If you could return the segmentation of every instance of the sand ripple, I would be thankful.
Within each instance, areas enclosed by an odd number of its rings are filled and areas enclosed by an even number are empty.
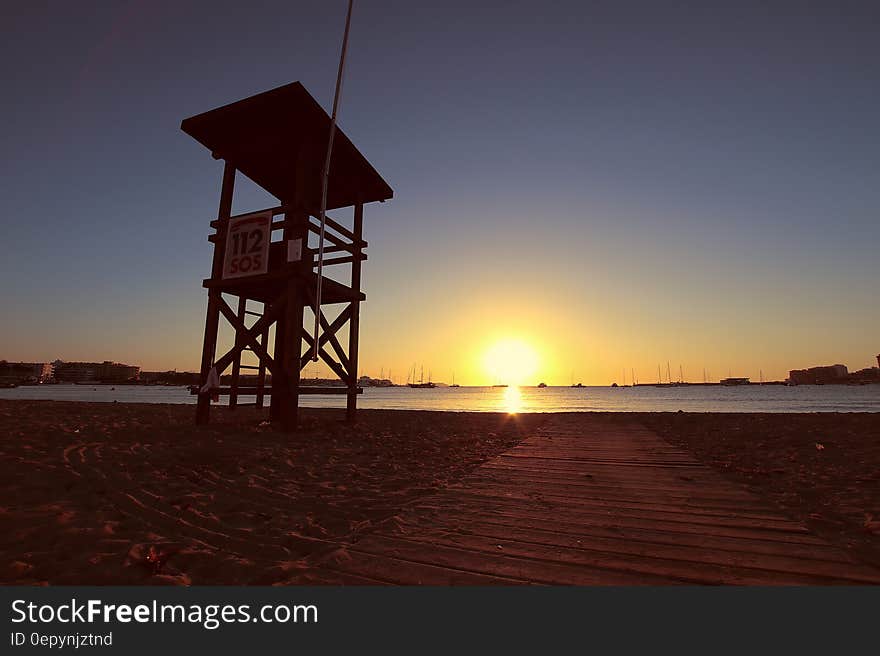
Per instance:
[[[0,401],[0,475],[4,504],[0,512],[0,546],[6,556],[0,570],[1,582],[36,584],[245,584],[334,583],[310,565],[314,559],[340,552],[341,544],[395,516],[404,505],[453,482],[484,460],[512,446],[541,417],[513,419],[503,415],[366,411],[356,428],[345,425],[336,411],[308,412],[302,432],[289,436],[273,431],[253,409],[214,412],[220,423],[197,430],[192,424],[192,407],[176,406]]]

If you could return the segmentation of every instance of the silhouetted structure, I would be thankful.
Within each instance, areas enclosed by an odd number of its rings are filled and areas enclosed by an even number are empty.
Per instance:
[[[814,367],[801,370],[791,370],[789,373],[789,379],[792,384],[831,384],[847,380],[848,372],[847,367],[840,364]]]
[[[880,367],[869,367],[849,373],[847,382],[858,384],[880,383]]]
[[[52,365],[48,363],[9,362],[4,360],[0,362],[0,383],[27,383],[34,382],[39,383],[48,382],[52,377]]]
[[[208,238],[214,245],[212,274],[204,283],[209,293],[200,376],[202,386],[207,384],[213,367],[218,375],[232,366],[231,386],[214,390],[230,397],[230,406],[236,406],[238,394],[255,394],[258,407],[267,393],[271,395],[271,417],[290,430],[297,424],[299,394],[346,393],[348,417],[353,420],[356,409],[358,358],[359,308],[366,296],[360,291],[362,261],[367,244],[362,237],[364,204],[390,199],[394,192],[341,131],[337,130],[331,158],[327,210],[353,206],[353,226],[349,228],[327,216],[325,254],[338,254],[324,261],[324,266],[351,265],[348,286],[325,276],[322,283],[322,306],[343,305],[342,309],[332,321],[322,316],[319,344],[320,357],[346,385],[342,387],[308,387],[300,385],[301,369],[308,363],[313,337],[304,327],[305,307],[315,312],[317,278],[314,248],[309,248],[309,233],[319,234],[321,179],[331,121],[326,113],[298,81],[184,120],[181,129],[208,148],[216,159],[225,160],[218,219],[210,224],[217,232]],[[246,215],[231,216],[234,181],[238,170],[281,201],[279,206]],[[258,359],[256,385],[250,389],[239,386],[242,350],[250,349]],[[220,314],[235,328],[234,346],[215,361]],[[199,395],[196,423],[209,422],[210,391]],[[348,324],[347,351],[336,335]],[[224,293],[238,298],[234,310],[223,297]],[[270,354],[270,330],[274,325],[274,353]],[[271,390],[266,388],[267,370],[272,376]],[[259,312],[248,308],[249,301],[260,305]]]
[[[108,361],[98,362],[65,362],[58,360],[53,363],[54,368],[53,375],[58,382],[104,382],[108,383],[138,381],[141,367]]]

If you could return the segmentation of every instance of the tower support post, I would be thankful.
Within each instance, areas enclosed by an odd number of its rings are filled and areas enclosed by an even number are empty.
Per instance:
[[[346,413],[346,420],[352,424],[356,419],[358,375],[359,314],[360,300],[354,300],[351,305],[348,352],[349,366],[349,374]],[[360,293],[361,280],[363,221],[363,203],[359,201],[355,206],[353,228],[355,249],[353,255],[351,278],[351,287],[356,293]]]
[[[228,222],[231,215],[236,169],[233,163],[227,160],[224,164],[220,203],[218,213],[218,223],[212,265],[212,278],[217,280],[222,274],[223,262]],[[221,290],[211,287],[208,292],[208,299],[199,382],[202,387],[207,381],[216,353],[217,339],[219,327]],[[200,392],[197,400],[196,425],[203,425],[209,423],[211,396],[210,392]]]
[[[284,379],[279,391],[281,392],[279,415],[283,431],[293,431],[298,424],[299,394],[301,375],[301,360],[303,351],[304,315],[305,298],[303,288],[306,266],[311,270],[311,260],[307,256],[307,245],[309,214],[299,205],[287,213],[284,237],[285,242],[297,239],[301,240],[302,259],[298,262],[290,264],[296,271],[287,281],[287,303],[284,314],[284,325],[283,340],[285,347],[280,361]],[[275,385],[273,381],[273,402]]]

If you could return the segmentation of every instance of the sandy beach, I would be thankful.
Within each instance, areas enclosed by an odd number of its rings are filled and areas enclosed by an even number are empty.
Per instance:
[[[456,483],[480,465],[540,430],[552,414],[519,415],[401,411],[361,411],[356,427],[343,424],[341,411],[305,410],[302,430],[290,436],[276,431],[254,409],[215,409],[212,426],[195,429],[191,406],[2,400],[0,404],[0,545],[3,555],[0,583],[11,584],[267,584],[339,582],[309,571],[309,559],[384,524],[392,524],[407,505]],[[618,414],[627,423],[634,419],[754,493],[862,561],[880,563],[880,414],[802,415]],[[587,425],[595,415],[583,413],[576,420]]]
[[[193,427],[193,407],[178,405],[0,401],[0,537],[3,559],[0,582],[7,584],[279,584],[301,574],[301,559],[328,546],[330,540],[351,536],[395,515],[408,501],[446,486],[488,458],[510,448],[545,419],[540,415],[523,416],[399,411],[362,411],[356,428],[342,423],[343,413],[330,410],[304,411],[303,428],[293,436],[274,431],[254,409],[214,409],[210,427]]]

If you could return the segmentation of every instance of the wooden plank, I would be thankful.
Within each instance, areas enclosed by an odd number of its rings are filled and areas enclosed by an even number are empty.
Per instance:
[[[508,471],[503,475],[495,473],[490,468],[484,467],[479,480],[500,483],[505,481],[529,488],[533,485],[563,486],[594,498],[639,502],[649,500],[659,503],[673,503],[729,510],[734,508],[766,510],[766,505],[746,496],[715,496],[703,491],[702,486],[686,486],[677,491],[644,490],[612,484],[592,475],[577,479],[536,474],[518,471]]]
[[[541,531],[549,531],[559,536],[581,539],[590,537],[620,539],[630,542],[643,542],[651,544],[691,546],[707,549],[717,552],[777,555],[784,555],[796,558],[814,558],[829,562],[855,563],[854,559],[840,549],[824,544],[780,542],[776,540],[746,537],[715,536],[702,533],[684,533],[662,529],[629,528],[616,525],[608,527],[574,522],[556,521],[549,530],[546,520],[507,516],[495,513],[470,513],[459,509],[444,525],[460,530],[472,525],[497,527],[501,530],[530,529]],[[406,529],[410,531],[410,525],[436,527],[445,516],[435,513],[426,513],[422,515],[410,514]]]
[[[357,262],[362,262],[368,260],[368,255],[359,252],[358,254],[349,256],[344,256],[332,258],[328,258],[323,261],[323,266],[327,266],[343,264],[349,264]]]
[[[335,246],[349,252],[354,252],[354,246],[346,243],[343,239],[329,232],[325,231],[324,238]],[[310,221],[307,227],[307,230],[315,234],[320,235],[320,226]]]
[[[431,525],[419,526],[412,539],[447,544],[468,545],[462,536],[486,538],[491,546],[500,546],[509,554],[508,544],[514,542],[524,545],[531,544],[597,552],[603,555],[616,555],[651,560],[682,561],[674,567],[690,567],[696,564],[701,565],[699,574],[683,569],[681,577],[713,581],[717,578],[713,571],[706,571],[702,566],[734,567],[743,576],[767,576],[763,573],[750,570],[767,570],[807,576],[821,583],[823,579],[834,579],[842,582],[865,583],[880,583],[880,574],[851,560],[826,560],[815,557],[815,550],[804,557],[794,557],[786,550],[775,553],[723,550],[705,546],[636,541],[620,536],[592,536],[564,533],[557,531],[519,525],[501,525],[478,521],[460,522],[454,529],[438,528]],[[639,562],[627,562],[625,568],[639,570]]]
[[[365,552],[350,548],[340,552],[334,553],[323,559],[321,568],[328,571],[365,576],[387,584],[426,585],[508,585],[529,583],[527,579],[496,576],[458,569],[439,566],[435,564],[404,560],[386,555]]]
[[[321,360],[336,374],[339,379],[349,383],[350,377],[348,373],[342,367],[324,348],[319,348],[318,352]],[[314,340],[308,332],[302,332],[302,339],[311,350]],[[307,350],[300,358],[300,364],[303,357],[308,357],[309,351]]]
[[[250,337],[268,330],[273,322],[284,320],[282,311],[286,305],[287,299],[286,291],[282,291],[271,305],[270,309],[249,329],[248,336],[246,343],[250,344]],[[235,356],[243,347],[239,345],[234,347],[215,362],[218,372],[222,372],[232,361]],[[279,362],[278,357],[278,346],[283,344],[283,340],[276,338],[276,355],[274,359],[268,356],[263,348],[264,355],[269,359],[263,358],[260,354],[260,348],[254,351],[269,366],[269,370],[275,375],[273,368],[275,362]]]
[[[345,395],[351,393],[347,387],[335,386],[325,386],[321,387],[313,386],[299,386],[299,395]],[[240,386],[238,389],[238,396],[246,396],[257,395],[260,391],[259,386]],[[218,395],[223,396],[231,394],[231,388],[227,387],[223,387],[216,391]],[[263,393],[271,395],[274,392],[271,386],[263,389]],[[363,394],[363,387],[357,387],[355,393],[358,394]]]
[[[426,529],[411,537],[388,536],[377,534],[375,538],[403,539],[411,542],[459,548],[473,552],[496,555],[501,552],[506,556],[577,565],[619,573],[673,578],[682,582],[715,585],[727,584],[744,585],[759,585],[767,580],[769,559],[758,556],[753,559],[751,568],[737,563],[735,558],[717,559],[715,563],[697,559],[681,558],[681,551],[675,552],[680,557],[672,559],[661,554],[659,548],[652,550],[643,549],[640,553],[630,554],[620,549],[610,550],[579,545],[571,546],[535,541],[518,540],[512,536],[490,536]],[[878,582],[878,577],[842,577],[839,565],[832,564],[824,568],[826,574],[793,570],[789,567],[772,569],[777,584],[794,585],[833,583],[845,584]],[[821,562],[816,562],[811,569],[823,569]]]
[[[622,518],[643,519],[710,526],[723,526],[752,528],[801,534],[810,533],[805,527],[778,516],[768,515],[760,517],[738,512],[725,513],[697,512],[691,509],[673,508],[660,510],[646,507],[635,507],[612,503],[603,503],[584,497],[569,496],[561,497],[535,490],[527,494],[518,492],[506,492],[500,497],[497,493],[497,488],[470,485],[467,491],[470,496],[491,501],[508,501],[512,499],[526,501],[540,498],[542,505],[555,513],[583,511],[584,515],[611,515]]]
[[[480,574],[553,585],[640,585],[678,583],[683,582],[669,576],[612,570],[593,566],[549,559],[538,559],[506,555],[499,551],[494,553],[447,546],[434,542],[428,548],[423,544],[410,539],[372,535],[359,541],[355,546],[357,551],[379,555],[389,555],[402,560]]]
[[[733,514],[738,517],[776,523],[790,521],[781,518],[776,514],[762,506],[749,507],[744,505],[719,507],[703,502],[691,503],[681,499],[677,501],[661,499],[656,497],[646,497],[636,498],[598,493],[585,486],[567,486],[563,488],[567,493],[565,498],[558,494],[548,495],[544,486],[536,485],[517,496],[504,498],[518,498],[528,500],[539,500],[544,504],[555,507],[587,507],[605,511],[621,509],[631,511],[644,510],[657,513],[668,513],[673,516],[682,514],[711,517],[727,517]],[[469,486],[467,490],[473,490],[474,486]]]
[[[319,345],[319,349],[323,347],[325,343],[329,340],[330,335],[334,335],[344,324],[349,318],[351,314],[351,306],[347,305],[328,327],[324,329],[318,340]],[[301,368],[304,368],[311,360],[309,352],[301,355]]]
[[[622,477],[617,475],[595,474],[589,472],[575,471],[567,476],[551,472],[544,475],[557,481],[570,481],[574,484],[578,481],[589,481],[592,488],[598,493],[603,491],[615,491],[622,495],[642,496],[663,495],[680,498],[689,498],[734,503],[758,503],[755,498],[745,490],[739,488],[731,489],[727,486],[718,486],[714,477],[709,481],[696,477],[687,477],[692,480],[685,481],[665,482],[647,477]],[[517,474],[534,473],[541,473],[540,470],[510,469],[512,481]],[[483,466],[490,470],[505,471],[488,463]]]
[[[525,507],[507,507],[488,498],[467,504],[464,499],[447,499],[444,503],[453,503],[457,513],[473,512],[484,515],[490,513],[516,520],[524,519],[543,520],[550,526],[555,522],[577,523],[586,526],[614,527],[668,531],[686,534],[709,535],[720,537],[772,540],[781,543],[810,544],[825,544],[822,540],[808,533],[772,531],[744,526],[717,525],[628,517],[600,512],[568,512],[553,508]],[[437,510],[422,503],[415,507],[427,510]]]
[[[422,581],[407,567],[429,567],[431,583],[455,584],[461,572],[521,582],[558,584],[700,583],[704,584],[880,584],[880,570],[833,545],[666,442],[644,427],[616,422],[600,416],[559,415],[511,450],[488,461],[453,487],[413,501],[389,524],[380,524],[348,546],[344,565],[320,563],[322,567],[358,574],[360,567],[398,567],[381,572],[398,584]]]
[[[325,214],[325,224],[342,236],[357,243],[359,241],[353,233],[338,222]],[[273,217],[285,214],[291,209],[287,206],[283,205],[268,208],[229,217],[233,219],[256,213],[260,213],[271,212]],[[273,225],[273,230],[285,227],[282,220]],[[210,223],[211,227],[216,228],[220,226],[220,221],[216,220]],[[314,222],[310,216],[309,221],[314,226]],[[364,247],[366,246],[366,242],[360,242]]]
[[[230,362],[233,363],[240,358],[241,351],[247,346],[262,361],[272,370],[274,366],[274,362],[259,342],[258,339],[261,333],[264,320],[269,321],[267,314],[256,322],[251,328],[247,328],[242,318],[237,315],[228,305],[224,299],[220,298],[219,303],[219,310],[236,331],[236,336],[234,347],[216,363],[226,363],[222,370],[218,367],[218,373],[222,372]]]
[[[340,322],[334,321],[333,327],[328,323],[323,313],[318,311],[316,304],[317,303],[315,291],[310,288],[306,288],[306,297],[309,305],[314,313],[318,316],[321,332],[318,338],[319,352],[325,342],[329,341],[338,359],[340,366],[345,370],[346,374],[342,379],[347,382],[349,381],[350,363],[347,356],[337,338],[335,333],[340,329],[344,322]],[[307,362],[312,360],[308,351],[303,357]],[[314,344],[314,337],[312,340],[312,347]],[[337,317],[337,321],[342,314],[342,313]],[[302,368],[306,365],[302,363]]]
[[[325,213],[324,217],[325,225],[333,229],[342,236],[348,239],[354,243],[358,243],[360,240],[360,235],[356,234],[357,231],[353,232],[348,229]]]

